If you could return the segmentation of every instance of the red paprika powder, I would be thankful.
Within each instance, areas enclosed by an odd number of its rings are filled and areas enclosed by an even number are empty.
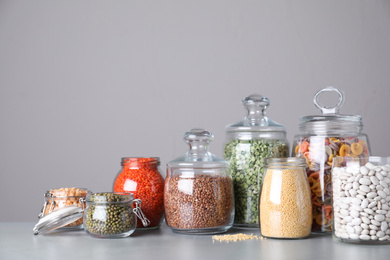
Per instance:
[[[130,192],[134,194],[134,198],[142,200],[142,210],[146,218],[150,220],[150,225],[145,228],[141,222],[137,223],[137,228],[150,229],[159,228],[164,211],[164,204],[163,200],[164,192],[164,180],[158,169],[160,162],[158,157],[145,158],[133,157],[124,157],[121,162],[122,168],[119,172],[114,182],[114,186],[113,188],[114,192]]]

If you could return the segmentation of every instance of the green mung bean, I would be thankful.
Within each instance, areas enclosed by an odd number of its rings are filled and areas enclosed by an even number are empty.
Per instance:
[[[123,201],[122,196],[117,194],[109,193],[97,193],[90,197],[91,204],[86,210],[86,215],[85,222],[86,228],[91,234],[108,235],[119,234],[127,232],[135,227],[136,216],[132,211],[131,201]]]
[[[235,200],[235,224],[252,224],[257,225],[259,224],[258,203],[259,195],[264,173],[264,167],[263,160],[268,157],[289,157],[288,145],[278,140],[255,139],[249,140],[243,140],[235,139],[226,144],[224,151],[224,159],[230,162],[230,164],[234,188]]]

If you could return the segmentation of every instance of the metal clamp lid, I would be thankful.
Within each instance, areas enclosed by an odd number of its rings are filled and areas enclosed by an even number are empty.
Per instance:
[[[83,213],[84,209],[72,205],[57,210],[42,217],[40,219],[33,229],[34,235],[37,235],[41,233],[44,234],[51,231],[67,225],[83,217]]]

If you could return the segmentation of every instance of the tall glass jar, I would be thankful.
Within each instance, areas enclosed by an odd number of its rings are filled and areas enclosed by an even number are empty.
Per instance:
[[[259,218],[258,205],[259,193],[263,178],[264,170],[263,160],[268,157],[289,157],[289,145],[287,140],[285,127],[273,121],[266,116],[266,110],[270,104],[269,99],[260,95],[253,94],[243,99],[242,102],[248,113],[246,117],[240,122],[226,126],[226,137],[227,141],[224,148],[224,157],[230,164],[234,186],[235,202],[235,212],[234,227],[259,228]]]
[[[165,192],[164,196],[165,214],[166,223],[175,233],[190,234],[209,234],[225,232],[232,226],[234,215],[234,202],[233,187],[228,163],[225,161],[216,157],[208,151],[208,145],[213,139],[212,133],[203,129],[193,129],[184,134],[184,140],[189,144],[189,150],[186,155],[175,160],[171,161],[167,164],[167,176],[165,182]]]
[[[322,115],[304,116],[300,118],[300,129],[301,133],[295,136],[294,141],[292,155],[305,158],[307,162],[307,174],[311,189],[313,210],[313,217],[312,232],[326,234],[331,234],[332,228],[332,181],[331,176],[333,159],[338,156],[356,158],[369,158],[370,150],[367,136],[361,132],[363,126],[361,116],[357,115],[342,115],[337,112],[344,102],[344,94],[339,90],[333,87],[328,87],[318,91],[314,97],[314,104],[322,111]],[[339,100],[336,106],[330,108],[322,105],[319,98],[320,94],[325,92],[338,93]]]
[[[306,173],[306,161],[302,158],[266,158],[266,171],[262,187],[259,206],[260,212],[260,226],[261,236],[269,238],[292,239],[306,238],[310,235],[312,219],[312,213],[310,189]]]
[[[333,238],[337,241],[361,244],[390,244],[390,192],[389,188],[390,182],[390,157],[372,157],[359,159],[347,157],[338,157],[334,160],[332,173],[333,193]]]
[[[146,217],[150,220],[150,224],[148,227],[144,227],[140,221],[137,225],[137,228],[142,229],[158,229],[164,213],[164,203],[163,199],[164,193],[164,180],[159,170],[160,161],[158,157],[143,158],[137,157],[124,157],[121,162],[122,168],[115,179],[113,187],[113,192],[129,192],[133,193],[135,198],[142,200],[142,209]]]

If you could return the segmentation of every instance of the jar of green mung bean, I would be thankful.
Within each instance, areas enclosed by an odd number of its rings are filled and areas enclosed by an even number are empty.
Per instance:
[[[259,228],[259,218],[258,201],[264,173],[264,159],[270,157],[289,157],[289,145],[287,140],[285,127],[273,121],[266,116],[266,110],[270,104],[269,99],[260,95],[254,94],[243,99],[242,102],[248,114],[242,120],[237,123],[226,126],[226,143],[224,147],[224,159],[230,163],[232,177],[234,186],[235,206],[235,213],[234,226],[246,228]]]
[[[84,228],[88,234],[94,237],[103,238],[115,238],[128,237],[135,231],[137,224],[137,217],[140,218],[144,226],[146,226],[150,223],[148,219],[146,219],[141,210],[141,200],[135,199],[133,193],[115,192],[104,192],[100,193],[87,194],[86,203],[87,206],[84,212]]]

